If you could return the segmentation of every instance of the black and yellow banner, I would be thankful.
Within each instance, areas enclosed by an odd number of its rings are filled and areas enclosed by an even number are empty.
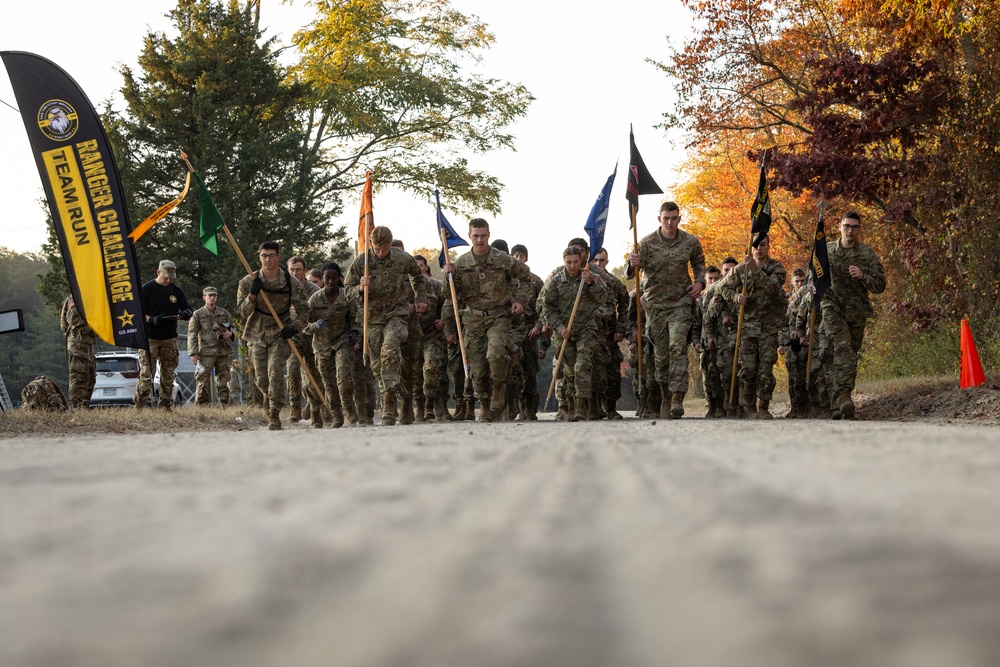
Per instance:
[[[8,72],[49,204],[75,302],[88,323],[99,337],[111,345],[147,348],[139,288],[140,282],[134,249],[128,237],[131,229],[122,194],[118,171],[103,127],[90,101],[73,79],[54,63],[32,53],[4,51],[0,53]]]

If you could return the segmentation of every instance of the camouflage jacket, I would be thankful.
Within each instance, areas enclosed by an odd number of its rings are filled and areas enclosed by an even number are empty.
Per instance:
[[[330,302],[324,290],[320,289],[311,295],[307,303],[308,323],[303,330],[304,334],[311,336],[314,351],[319,354],[331,349],[340,349],[348,344],[349,335],[352,331],[357,332],[360,340],[360,328],[358,320],[358,309],[355,300],[347,296],[345,290],[341,289],[334,301]],[[320,327],[316,325],[321,319],[326,326]]]
[[[545,284],[541,292],[542,310],[541,319],[559,337],[568,326],[581,280],[580,274],[571,278],[564,267],[556,271]],[[598,329],[597,315],[607,302],[609,291],[602,278],[594,272],[591,283],[584,286],[579,305],[573,324],[573,331],[578,332]]]
[[[706,267],[704,253],[700,241],[689,233],[679,230],[676,239],[665,239],[658,228],[639,242],[640,266],[644,274],[644,295],[649,308],[670,308],[681,305],[690,305],[691,298],[686,293],[686,288],[698,281],[704,288]],[[689,266],[694,275],[693,282],[689,271]],[[630,265],[630,276],[635,274]]]
[[[539,324],[541,305],[539,298],[545,282],[538,276],[533,273],[529,272],[527,278],[516,278],[513,285],[515,293],[523,293],[522,283],[527,283],[526,299],[524,303],[525,309],[521,315],[513,317],[513,329],[520,334],[526,335],[532,328]]]
[[[517,301],[527,308],[531,289],[527,278],[531,274],[527,266],[507,253],[491,248],[487,254],[477,257],[471,250],[458,257],[454,265],[454,280],[459,309],[463,314],[463,324],[468,327],[467,316],[479,318],[505,314],[510,317],[511,302]],[[446,295],[442,318],[446,335],[456,334],[453,310],[450,293]]]
[[[209,311],[207,307],[202,307],[194,311],[188,323],[188,350],[190,355],[211,356],[229,356],[233,351],[233,337],[227,340],[220,338],[224,331],[229,330],[235,335],[235,323],[229,313],[223,308],[217,306],[214,312]]]
[[[427,286],[427,311],[423,314],[418,316],[418,320],[424,339],[433,338],[442,338],[443,334],[436,326],[436,322],[441,320],[444,296],[444,285],[441,281],[430,276],[424,275],[423,280]]]
[[[839,239],[827,244],[832,281],[832,285],[823,295],[822,306],[833,305],[848,318],[867,318],[874,315],[869,293],[881,294],[886,288],[886,281],[884,269],[872,248],[864,243],[856,242],[853,248],[843,247]],[[864,273],[863,279],[854,279],[848,270],[851,265],[858,266]]]
[[[807,320],[800,329],[798,312],[804,301],[807,314],[811,306],[812,300],[812,295],[809,285],[805,285],[792,291],[789,299],[787,312],[788,316],[788,326],[789,332],[796,331],[801,339],[805,334],[805,327],[809,321]]]
[[[60,328],[63,334],[70,343],[76,342],[91,345],[95,343],[96,339],[96,335],[84,319],[82,315],[76,307],[74,299],[71,295],[62,302],[60,313]]]
[[[703,339],[707,342],[710,338],[715,338],[719,347],[735,347],[735,331],[738,318],[739,305],[728,303],[722,296],[718,289],[722,281],[718,281],[708,287],[704,295],[706,305],[703,310],[702,331]],[[727,316],[730,320],[730,325],[724,324]]]
[[[247,343],[260,342],[271,344],[277,339],[282,328],[291,324],[300,330],[305,327],[307,306],[303,291],[297,280],[281,267],[276,281],[264,281],[264,289],[254,300],[250,300],[250,289],[254,278],[262,275],[260,270],[243,277],[238,284],[237,297],[239,315],[245,319],[243,338]],[[262,298],[266,294],[281,322],[275,322]],[[294,317],[291,309],[294,305]]]
[[[781,262],[769,257],[765,262],[759,263],[756,269],[748,273],[742,264],[738,266],[719,283],[718,293],[728,302],[735,304],[737,296],[742,293],[744,282],[746,282],[748,300],[744,309],[743,336],[758,336],[766,334],[778,334],[787,328],[787,301],[783,288],[787,275]]]
[[[368,317],[370,323],[384,324],[397,315],[409,319],[411,303],[422,304],[427,302],[426,295],[427,286],[423,279],[423,275],[416,261],[407,252],[392,247],[385,259],[379,259],[373,249],[367,252],[370,281],[368,300]],[[345,278],[345,285],[348,289],[348,297],[357,298],[364,308],[364,293],[360,288],[360,280],[365,274],[365,255],[359,255],[352,264]]]
[[[808,332],[812,311],[813,297],[809,284],[804,288],[810,291],[807,292],[807,298],[802,298],[796,303],[794,311],[794,329],[799,332],[800,339],[805,341]],[[822,308],[816,308],[815,313],[815,333],[819,335],[822,331],[821,325],[822,321]]]

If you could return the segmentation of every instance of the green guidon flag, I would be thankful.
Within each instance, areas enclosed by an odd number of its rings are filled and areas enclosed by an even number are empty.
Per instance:
[[[193,173],[199,188],[200,220],[199,237],[204,247],[210,252],[217,256],[219,255],[217,235],[225,223],[201,177],[197,173]]]

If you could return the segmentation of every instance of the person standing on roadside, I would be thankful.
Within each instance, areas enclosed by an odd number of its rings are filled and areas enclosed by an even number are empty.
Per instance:
[[[60,312],[60,328],[66,339],[67,358],[69,369],[69,401],[72,408],[89,408],[91,398],[96,382],[96,370],[95,349],[96,335],[87,323],[77,308],[73,297],[69,296],[63,301]]]
[[[140,290],[144,311],[149,350],[140,350],[140,373],[134,397],[135,409],[146,407],[152,388],[154,370],[158,362],[160,367],[159,406],[168,411],[172,410],[173,402],[172,395],[176,370],[179,360],[177,340],[177,320],[190,320],[192,310],[182,289],[173,282],[177,276],[175,263],[169,260],[162,260],[159,264],[156,278],[143,284]]]
[[[196,405],[208,405],[212,404],[211,389],[211,376],[214,368],[219,402],[222,407],[228,406],[230,398],[230,371],[229,358],[233,350],[234,332],[234,322],[229,312],[217,305],[218,293],[217,288],[209,286],[202,291],[205,305],[194,312],[188,324],[188,349],[191,360],[195,364],[196,392]]]

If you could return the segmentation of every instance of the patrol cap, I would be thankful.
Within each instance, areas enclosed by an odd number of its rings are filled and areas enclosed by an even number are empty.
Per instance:
[[[161,260],[158,269],[160,273],[172,279],[176,279],[176,264],[169,260]]]
[[[210,286],[203,289],[203,296],[212,295],[218,295],[218,290],[214,287]]]

